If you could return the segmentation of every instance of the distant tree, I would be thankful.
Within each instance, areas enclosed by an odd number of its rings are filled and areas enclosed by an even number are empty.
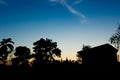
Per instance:
[[[82,50],[87,50],[91,48],[91,46],[89,45],[83,45]]]
[[[0,43],[0,59],[3,61],[7,59],[8,54],[12,52],[14,49],[13,43],[14,45],[14,43],[11,38],[7,38],[9,39],[3,39]]]
[[[81,51],[87,50],[90,49],[91,47],[90,45],[83,45],[82,50]],[[82,58],[81,55],[78,52],[76,56],[79,58],[76,60],[81,63],[82,62]],[[78,51],[79,52],[79,51]]]
[[[21,61],[21,64],[28,63],[28,60],[26,60],[30,58],[30,49],[24,46],[20,46],[16,48],[15,51],[14,55],[17,57],[12,59],[12,63],[15,65],[18,65]]]
[[[35,59],[40,61],[44,63],[50,63],[55,60],[55,57],[61,57],[61,51],[58,47],[57,49],[57,43],[56,42],[52,42],[52,40],[50,39],[45,39],[41,38],[41,39],[33,43],[34,47],[33,46],[34,51],[36,54],[35,55]]]
[[[117,29],[115,33],[109,38],[110,43],[115,45],[115,46],[118,50],[120,47],[120,24],[119,24]]]
[[[16,53],[15,51],[15,56],[22,58],[29,58],[30,54],[30,49],[25,46],[20,46],[15,49]]]

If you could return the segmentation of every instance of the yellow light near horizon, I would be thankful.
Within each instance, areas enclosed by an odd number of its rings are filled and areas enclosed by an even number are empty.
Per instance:
[[[30,62],[30,63],[34,61],[35,59],[36,58],[31,58],[27,60]]]
[[[120,62],[120,50],[118,50],[117,55],[117,61]]]

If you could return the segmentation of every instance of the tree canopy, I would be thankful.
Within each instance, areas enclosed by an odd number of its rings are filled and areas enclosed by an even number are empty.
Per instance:
[[[2,60],[6,60],[9,53],[11,53],[14,49],[13,43],[14,45],[14,43],[11,38],[6,38],[8,39],[3,39],[0,43],[0,55]]]
[[[34,47],[33,48],[35,53],[35,57],[37,61],[38,60],[44,61],[49,63],[55,60],[55,57],[61,57],[61,51],[58,47],[57,49],[57,43],[56,42],[52,42],[52,40],[47,38],[45,39],[41,38],[41,39],[33,43]]]
[[[20,64],[28,63],[28,62],[27,58],[28,60],[30,56],[30,49],[25,46],[18,46],[20,47],[16,47],[14,55],[17,57],[12,59],[12,64],[15,65],[19,65],[20,61],[22,63]]]

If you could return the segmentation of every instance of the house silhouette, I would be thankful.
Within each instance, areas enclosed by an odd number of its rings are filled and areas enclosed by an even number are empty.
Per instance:
[[[82,59],[82,64],[98,65],[110,65],[118,63],[117,62],[117,52],[118,50],[109,44],[107,44],[109,43],[105,44],[95,47],[88,49],[76,52],[81,55]]]

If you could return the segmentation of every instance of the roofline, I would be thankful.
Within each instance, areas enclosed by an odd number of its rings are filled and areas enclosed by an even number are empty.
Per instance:
[[[110,44],[109,43],[105,43],[107,44],[104,44],[97,46],[94,47],[86,50],[82,50],[77,52],[78,53],[82,52],[93,49],[101,46],[108,45],[114,48],[114,50],[115,48],[117,52],[118,50]]]

